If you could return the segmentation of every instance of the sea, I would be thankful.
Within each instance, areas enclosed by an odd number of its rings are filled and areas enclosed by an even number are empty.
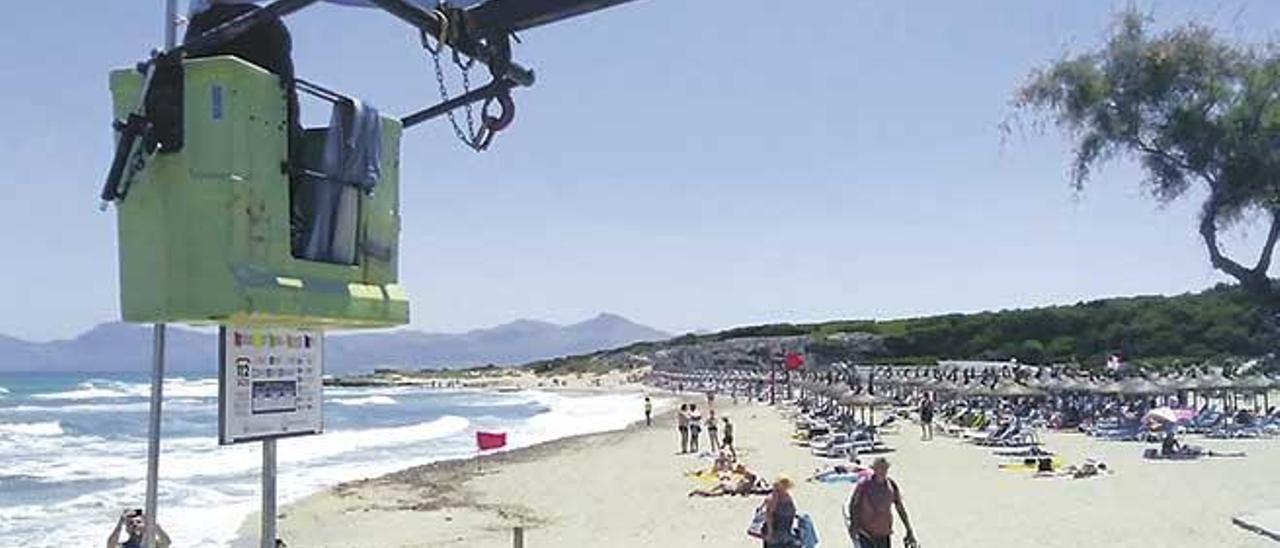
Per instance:
[[[56,548],[102,545],[123,509],[143,506],[146,466],[146,443],[149,384],[145,374],[0,373],[0,545]],[[278,442],[279,494],[281,505],[345,481],[376,476],[419,464],[476,456],[475,431],[507,432],[509,450],[576,435],[622,429],[641,417],[644,397],[638,393],[606,394],[535,391],[499,392],[402,387],[330,388],[324,391],[324,434],[283,439]],[[217,379],[173,376],[165,380],[158,518],[177,546],[193,548],[225,547],[234,542],[245,519],[260,507],[261,443],[220,446],[217,440]]]

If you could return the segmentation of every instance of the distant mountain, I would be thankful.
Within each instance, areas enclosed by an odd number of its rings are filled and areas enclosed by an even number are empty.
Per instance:
[[[423,368],[428,367],[461,367],[486,364],[515,365],[537,360],[609,349],[637,342],[668,339],[671,335],[612,314],[602,314],[588,320],[565,326],[534,320],[518,320],[491,328],[451,334],[404,330],[330,336],[326,342],[326,369],[330,372],[367,370],[377,367]],[[78,371],[93,372],[148,371],[151,358],[151,331],[149,327],[115,323],[101,324],[74,339],[35,343],[0,335],[0,371]],[[170,327],[167,331],[167,370],[175,372],[213,372],[216,361],[216,337],[212,332]]]

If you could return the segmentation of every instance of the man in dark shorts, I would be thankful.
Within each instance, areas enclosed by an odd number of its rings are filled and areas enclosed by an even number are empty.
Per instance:
[[[881,456],[872,463],[873,477],[858,484],[855,488],[848,507],[848,532],[856,548],[890,548],[893,522],[891,507],[895,509],[906,530],[904,542],[908,548],[914,548],[917,544],[897,483],[888,477],[889,462]]]
[[[734,447],[734,433],[733,426],[727,416],[722,418],[723,424],[723,435],[721,445],[721,450],[727,450],[734,459],[737,460],[736,450]]]
[[[921,403],[919,411],[922,431],[922,441],[928,441],[933,439],[933,427],[932,422],[934,418],[934,407],[931,395],[926,394]]]

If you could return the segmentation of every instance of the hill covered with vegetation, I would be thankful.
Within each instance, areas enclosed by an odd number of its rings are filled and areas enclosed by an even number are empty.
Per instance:
[[[1051,363],[1072,362],[1096,366],[1115,353],[1127,359],[1156,363],[1176,361],[1195,362],[1232,357],[1254,357],[1269,353],[1267,331],[1262,314],[1245,293],[1235,286],[1221,285],[1201,292],[1174,296],[1143,296],[1105,299],[1048,307],[889,320],[851,320],[801,324],[771,324],[736,328],[710,334],[681,336],[664,342],[641,343],[614,350],[529,364],[538,371],[595,369],[610,356],[648,354],[661,349],[759,337],[808,337],[808,351],[818,359],[839,360],[841,345],[830,336],[845,333],[868,333],[882,338],[884,351],[869,361],[884,363],[929,363],[941,359],[1019,360],[1024,363]]]

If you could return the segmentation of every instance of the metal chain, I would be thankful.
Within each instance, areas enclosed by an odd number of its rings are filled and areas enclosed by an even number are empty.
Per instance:
[[[456,138],[478,153],[481,149],[478,143],[479,138],[475,129],[474,111],[469,103],[465,107],[467,129],[464,133],[457,119],[453,110],[448,110],[446,114]],[[442,103],[450,99],[440,57],[442,51],[448,44],[438,43],[434,48],[430,46],[430,38],[424,31],[422,38],[424,48],[430,53]],[[455,49],[454,56],[454,61],[462,70],[462,77],[465,93],[470,91],[469,71],[471,63],[464,65],[459,59]]]

